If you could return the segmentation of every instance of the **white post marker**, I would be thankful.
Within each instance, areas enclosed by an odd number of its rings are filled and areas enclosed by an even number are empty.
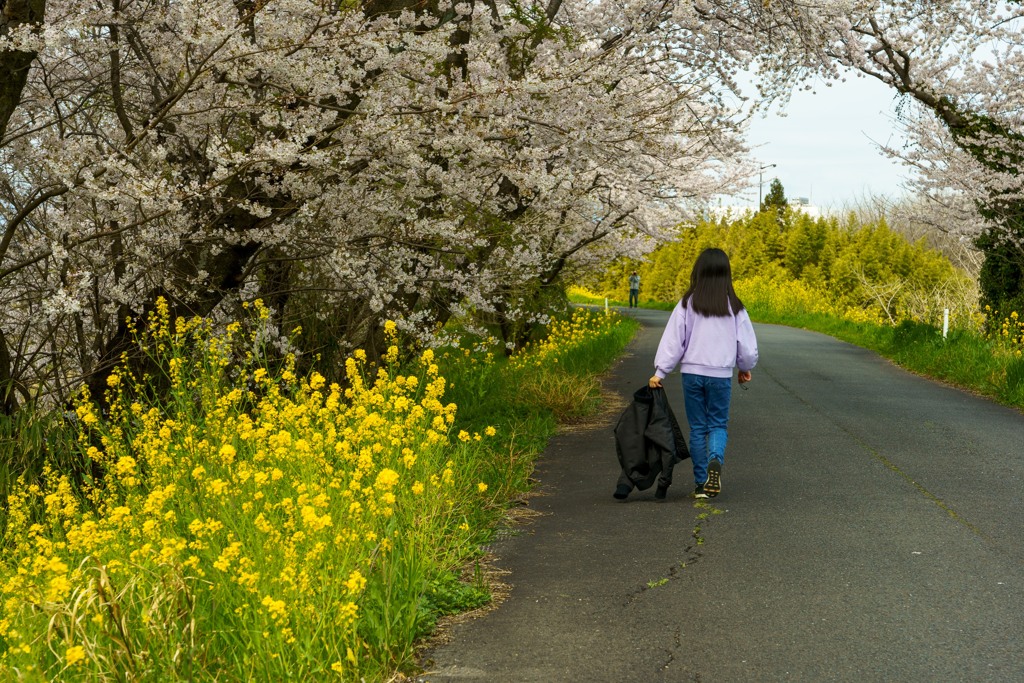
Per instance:
[[[606,296],[604,301],[605,303],[605,309],[606,315],[609,311],[609,308],[608,299]]]
[[[943,339],[946,339],[948,331],[949,323],[949,309],[945,307],[943,318],[943,328],[942,333]]]

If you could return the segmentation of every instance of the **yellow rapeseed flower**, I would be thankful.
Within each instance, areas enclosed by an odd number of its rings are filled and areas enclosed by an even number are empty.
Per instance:
[[[383,468],[378,474],[375,481],[375,486],[387,489],[393,487],[399,482],[399,474],[393,470],[388,468]]]
[[[74,666],[84,662],[86,658],[85,648],[79,645],[77,646],[72,646],[67,649],[65,653],[65,661],[68,666]]]
[[[197,320],[192,329],[176,322],[159,341],[172,365],[172,395],[188,400],[157,407],[141,391],[135,404],[130,393],[104,414],[86,400],[77,405],[82,452],[113,475],[82,494],[61,488],[58,474],[45,475],[40,485],[18,487],[8,504],[8,536],[20,554],[10,562],[26,574],[0,573],[0,631],[27,630],[44,616],[25,608],[25,598],[8,607],[5,597],[31,594],[36,604],[53,597],[52,609],[65,610],[67,597],[87,590],[96,573],[82,559],[94,556],[116,585],[133,587],[121,604],[126,615],[145,624],[159,619],[143,598],[168,571],[181,573],[238,620],[240,638],[263,634],[284,646],[272,654],[282,665],[295,666],[295,634],[313,632],[333,594],[332,622],[344,644],[320,665],[356,679],[364,673],[361,660],[372,652],[357,634],[360,597],[370,583],[386,580],[379,572],[388,554],[405,552],[404,534],[452,532],[463,516],[473,518],[470,498],[490,492],[487,482],[473,483],[467,463],[474,440],[497,435],[494,426],[476,432],[460,429],[456,404],[444,402],[450,385],[437,366],[460,362],[459,355],[423,351],[412,375],[397,377],[394,366],[370,364],[364,351],[346,359],[347,387],[330,386],[319,373],[298,377],[294,356],[271,371],[255,366],[265,325],[231,327],[238,338],[210,343],[214,326]],[[541,353],[566,363],[568,348],[600,332],[596,317],[576,316],[571,323],[549,325],[550,339],[519,354],[532,364]],[[110,659],[112,645],[100,639],[92,650],[92,609],[84,612],[83,660],[99,664]],[[119,386],[133,391],[148,380],[118,369]],[[17,647],[26,637],[0,633],[12,646],[6,655],[13,663]],[[404,349],[396,339],[387,341],[389,357]],[[384,323],[386,333],[397,333],[397,325]],[[138,479],[137,488],[125,486],[126,478]],[[458,528],[472,532],[467,520]]]
[[[72,586],[66,575],[59,575],[52,578],[49,582],[46,594],[46,601],[54,603],[62,602],[68,595],[71,592]]]
[[[225,444],[220,447],[219,453],[221,460],[226,464],[231,464],[234,460],[237,453],[235,447],[231,444]]]
[[[270,596],[266,596],[262,599],[261,603],[265,608],[275,622],[281,623],[287,620],[288,614],[286,603],[282,600],[275,599]]]
[[[365,578],[359,570],[353,570],[344,584],[351,595],[362,591],[365,587],[367,582]]]
[[[417,458],[415,454],[411,449],[406,448],[402,450],[403,463],[407,469],[412,469],[415,465],[417,461]]]

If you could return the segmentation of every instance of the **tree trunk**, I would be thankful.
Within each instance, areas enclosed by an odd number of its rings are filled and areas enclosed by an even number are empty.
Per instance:
[[[0,415],[12,415],[18,410],[15,381],[12,375],[12,361],[6,337],[0,328]]]
[[[10,119],[20,102],[22,92],[26,83],[30,65],[36,56],[35,52],[11,50],[0,50],[0,141],[4,137]],[[0,36],[6,36],[13,29],[26,24],[42,23],[45,10],[45,0],[0,0]]]

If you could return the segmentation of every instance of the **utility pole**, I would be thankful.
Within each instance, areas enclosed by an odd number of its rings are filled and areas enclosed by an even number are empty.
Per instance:
[[[760,211],[762,203],[763,175],[763,170],[776,167],[776,163],[771,163],[773,164],[764,165],[759,168],[759,194],[758,211]]]

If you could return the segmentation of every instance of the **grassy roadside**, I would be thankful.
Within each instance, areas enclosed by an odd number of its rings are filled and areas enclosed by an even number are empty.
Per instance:
[[[969,330],[951,329],[944,339],[941,330],[923,323],[904,321],[895,326],[853,322],[818,313],[784,313],[760,307],[755,300],[750,306],[752,318],[759,322],[784,325],[820,332],[873,351],[906,369],[988,397],[1020,410],[1024,410],[1024,360],[1004,345]]]
[[[500,521],[530,487],[534,461],[560,423],[586,415],[599,407],[599,379],[632,337],[638,325],[626,317],[581,311],[551,324],[545,337],[509,360],[483,341],[478,347],[425,350],[401,359],[399,336],[379,366],[357,351],[346,363],[347,386],[328,385],[316,371],[299,377],[292,359],[269,361],[259,350],[265,308],[252,316],[218,333],[205,321],[152,320],[153,338],[142,340],[161,376],[134,376],[126,366],[110,376],[111,408],[101,411],[85,396],[46,449],[38,443],[40,428],[9,435],[7,454],[34,446],[44,464],[30,471],[14,460],[0,462],[6,484],[0,527],[0,679],[31,681],[299,680],[384,681],[415,670],[415,645],[443,615],[477,607],[489,599],[486,582],[473,568]],[[155,397],[152,382],[164,381],[170,393]]]
[[[521,500],[530,489],[534,462],[561,425],[589,416],[600,409],[601,397],[600,378],[620,355],[639,329],[639,323],[629,317],[580,310],[569,320],[555,321],[544,338],[511,359],[482,360],[467,352],[462,358],[442,357],[440,363],[451,384],[449,395],[460,408],[454,429],[480,433],[488,424],[497,427],[496,437],[481,444],[478,459],[482,479],[494,488],[494,498],[479,526],[486,531],[476,540],[480,546],[488,543],[495,527],[510,506]]]
[[[910,371],[939,380],[993,399],[1020,410],[1024,410],[1024,362],[1019,349],[965,329],[951,329],[945,339],[937,327],[907,320],[895,326],[852,321],[823,313],[782,310],[765,300],[747,296],[745,302],[753,320],[757,322],[783,325],[820,332],[873,351]],[[603,299],[574,292],[571,298],[575,303],[604,304]],[[671,310],[676,302],[641,301],[641,307],[661,310]],[[609,301],[609,306],[625,306],[627,302]]]
[[[606,299],[588,293],[584,290],[576,288],[571,288],[569,294],[569,300],[575,304],[581,304],[591,306],[604,306]],[[662,310],[671,311],[675,306],[677,302],[665,302],[641,298],[639,302],[639,307],[654,310]],[[607,299],[607,303],[609,307],[618,307],[625,308],[628,306],[628,302],[624,300],[612,299]]]

